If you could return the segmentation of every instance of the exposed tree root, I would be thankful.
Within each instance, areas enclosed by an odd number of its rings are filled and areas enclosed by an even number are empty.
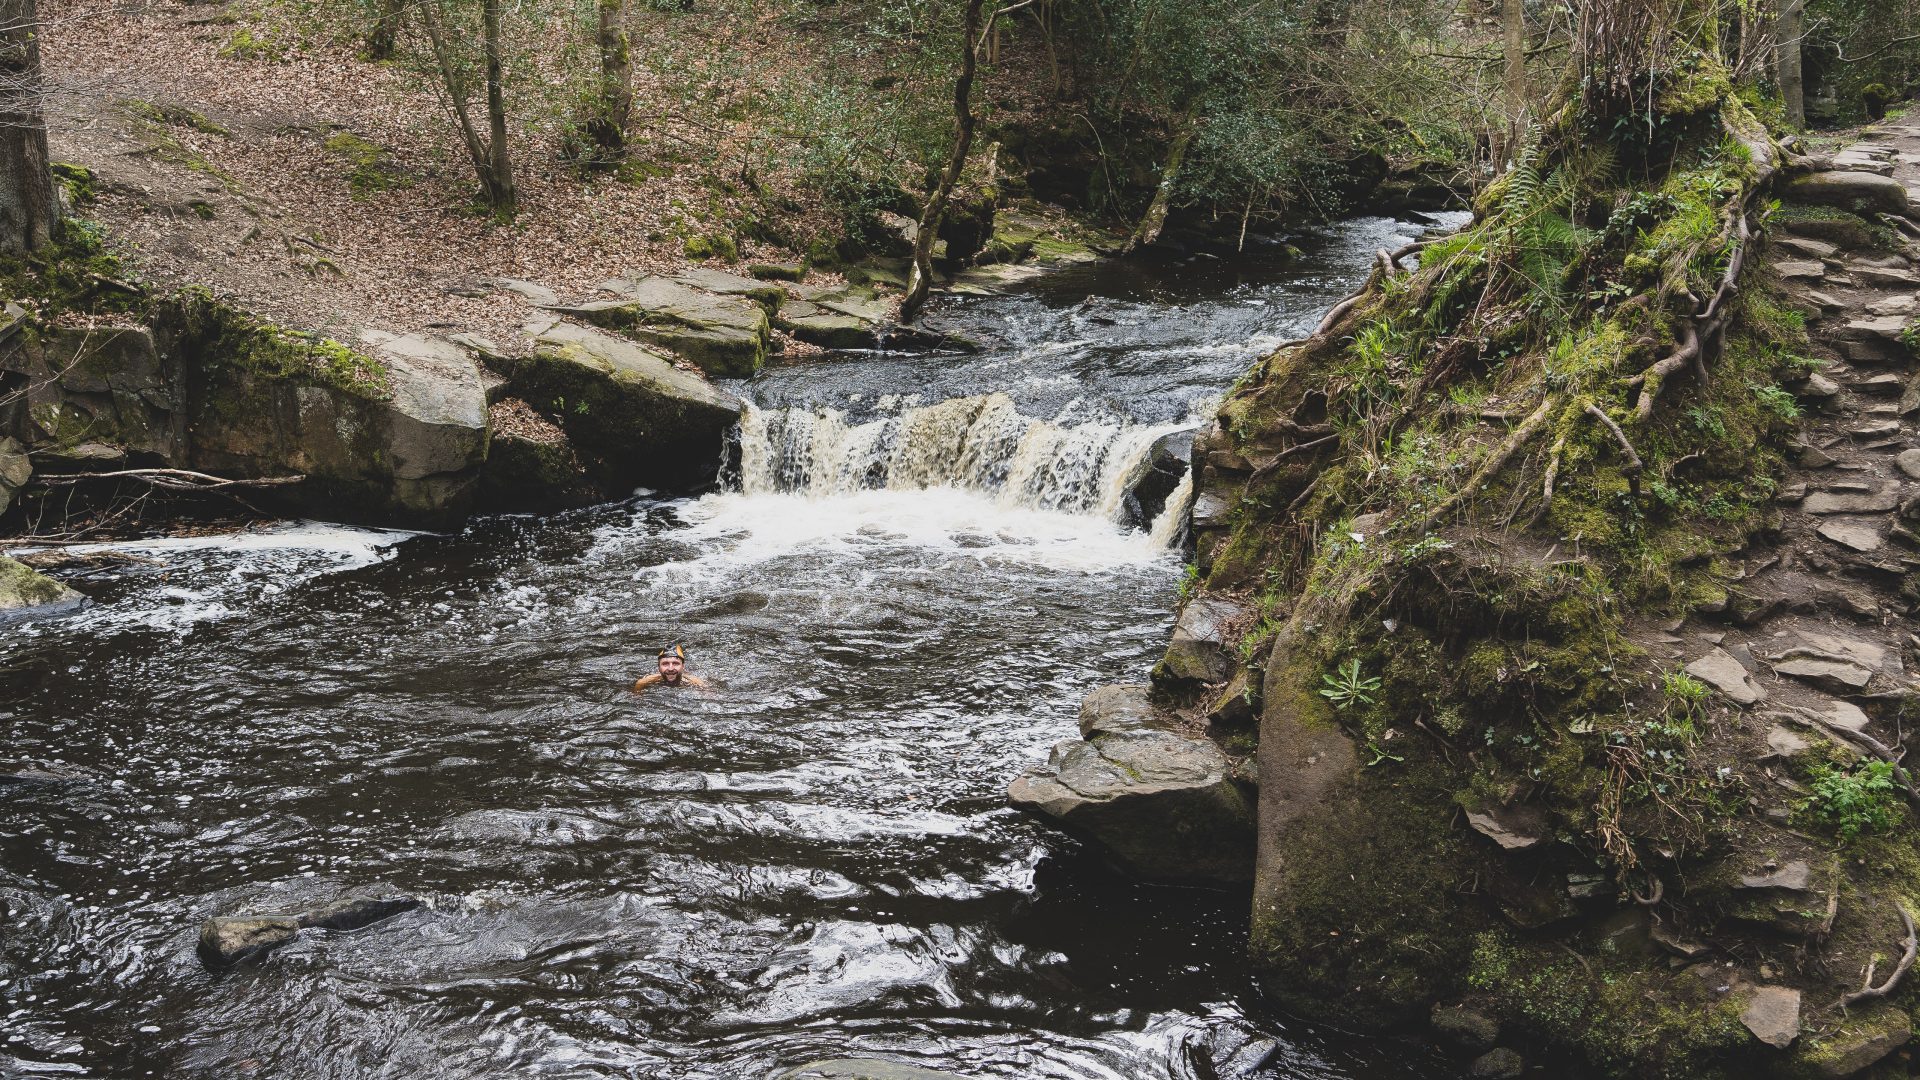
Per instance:
[[[1548,418],[1557,408],[1560,399],[1555,395],[1548,395],[1542,402],[1509,436],[1488,458],[1469,480],[1458,490],[1434,507],[1426,516],[1421,531],[1442,518],[1475,494],[1544,426]]]
[[[1881,985],[1875,986],[1873,982],[1877,956],[1869,960],[1861,989],[1845,995],[1835,1002],[1834,1007],[1843,1010],[1862,1001],[1887,997],[1894,991],[1911,968],[1920,952],[1920,933],[1916,933],[1914,921],[1903,905],[1896,901],[1896,907],[1900,915],[1906,934],[1903,953],[1895,968]]]
[[[1633,497],[1638,500],[1640,493],[1640,477],[1644,469],[1644,465],[1639,455],[1618,424],[1597,405],[1589,401],[1585,406],[1585,411],[1594,417],[1610,431],[1627,458],[1626,472]]]

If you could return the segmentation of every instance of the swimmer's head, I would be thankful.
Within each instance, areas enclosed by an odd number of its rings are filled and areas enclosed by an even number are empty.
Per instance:
[[[686,656],[684,648],[677,643],[661,649],[658,654],[658,669],[663,681],[671,685],[678,683],[684,671]]]

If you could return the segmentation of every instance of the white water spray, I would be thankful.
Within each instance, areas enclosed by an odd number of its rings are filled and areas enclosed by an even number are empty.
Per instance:
[[[1118,421],[1050,422],[1021,415],[1007,395],[993,394],[952,399],[855,424],[839,410],[749,409],[741,421],[741,490],[746,494],[794,494],[821,497],[875,490],[910,491],[951,488],[979,494],[1004,507],[1090,516],[1129,525],[1128,495],[1151,467],[1154,443],[1187,424],[1137,425]],[[1168,546],[1179,538],[1191,484],[1183,478],[1148,531]]]

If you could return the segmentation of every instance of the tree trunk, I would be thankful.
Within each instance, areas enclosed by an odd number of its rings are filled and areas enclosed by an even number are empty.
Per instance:
[[[405,0],[374,0],[375,13],[374,20],[369,32],[364,54],[368,60],[379,62],[392,59],[395,50],[398,27],[404,10]]]
[[[630,38],[626,29],[627,0],[598,0],[596,39],[601,69],[599,87],[583,127],[599,152],[596,156],[605,162],[619,157],[625,148],[625,134],[632,106]]]
[[[50,164],[42,101],[44,91],[37,40],[39,25],[35,0],[0,0],[0,254],[19,255],[45,247],[51,242],[58,219],[58,206]]]
[[[1780,0],[1775,24],[1776,76],[1788,122],[1798,129],[1806,124],[1802,62],[1802,42],[1804,38],[1804,16],[1805,0]]]
[[[1197,127],[1190,110],[1183,119],[1181,128],[1171,144],[1159,183],[1147,209],[1123,248],[1122,254],[1127,255],[1156,242],[1162,232],[1184,158]]]
[[[1506,133],[1500,144],[1500,160],[1495,163],[1497,168],[1503,170],[1516,153],[1525,132],[1528,113],[1528,99],[1526,73],[1526,33],[1524,0],[1503,0],[1502,23],[1504,45],[1506,116]]]
[[[489,154],[483,185],[489,203],[498,214],[511,215],[516,208],[517,196],[508,152],[499,19],[501,0],[482,0],[485,73],[489,127]]]
[[[932,271],[932,250],[946,205],[964,170],[974,130],[974,117],[971,110],[970,97],[976,71],[982,9],[986,0],[967,0],[962,29],[962,64],[954,89],[955,134],[948,162],[921,216],[915,241],[912,267],[906,295],[902,302],[899,319],[903,324],[915,320],[930,291]]]

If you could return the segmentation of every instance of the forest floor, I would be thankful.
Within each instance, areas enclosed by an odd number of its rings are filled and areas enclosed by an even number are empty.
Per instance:
[[[356,57],[354,41],[275,41],[276,28],[251,8],[160,0],[54,0],[44,6],[43,62],[55,92],[48,118],[53,159],[93,169],[95,198],[80,212],[106,228],[109,245],[146,280],[163,288],[197,283],[288,324],[344,335],[368,328],[404,332],[458,325],[514,348],[532,304],[521,294],[489,287],[496,278],[530,279],[572,297],[613,276],[683,269],[691,237],[739,236],[739,263],[792,259],[793,250],[749,241],[735,226],[774,203],[782,207],[782,228],[794,235],[822,234],[832,223],[806,219],[830,213],[776,172],[739,184],[751,160],[768,160],[767,132],[717,121],[733,96],[783,85],[795,66],[828,58],[789,26],[732,15],[701,16],[694,40],[665,41],[660,34],[694,34],[679,22],[645,27],[648,48],[700,69],[659,75],[638,64],[634,158],[624,169],[587,175],[560,159],[555,114],[535,115],[535,91],[528,89],[511,138],[522,209],[510,223],[496,222],[473,207],[474,179],[449,111],[431,82],[401,62],[374,64]],[[689,85],[702,86],[700,103],[684,101]]]

